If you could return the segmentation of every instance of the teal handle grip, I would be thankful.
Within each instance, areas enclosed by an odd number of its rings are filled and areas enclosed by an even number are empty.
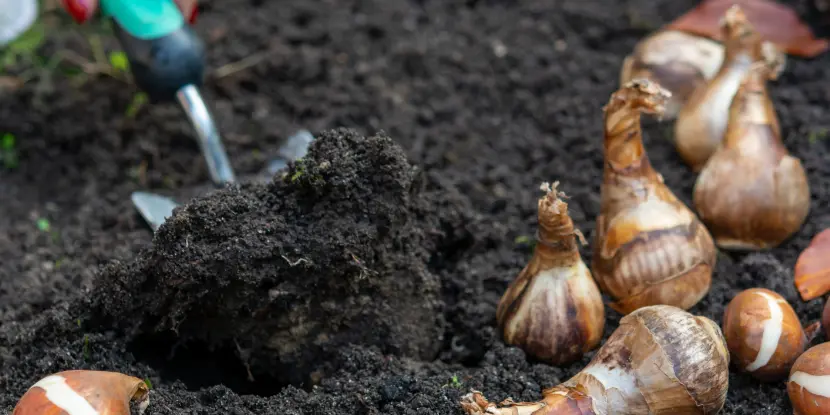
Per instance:
[[[172,0],[101,0],[100,3],[103,14],[114,19],[124,31],[139,39],[154,39],[165,36],[179,29],[185,24],[185,20],[177,6]]]

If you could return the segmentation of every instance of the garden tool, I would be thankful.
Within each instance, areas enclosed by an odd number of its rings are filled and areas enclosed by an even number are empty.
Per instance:
[[[178,102],[193,125],[201,150],[205,158],[212,181],[217,185],[234,182],[234,174],[213,118],[199,91],[205,73],[205,47],[203,42],[187,23],[173,0],[101,0],[101,11],[112,19],[115,33],[129,60],[132,73],[136,83],[153,102]]]
[[[278,171],[286,167],[289,162],[304,157],[314,137],[308,130],[300,130],[285,141],[278,151],[278,157],[272,159],[258,176],[259,181],[269,181]],[[131,195],[132,201],[142,216],[150,226],[153,231],[157,230],[166,219],[172,215],[174,209],[179,206],[174,200],[168,197],[153,193],[136,191]]]
[[[130,63],[130,67],[136,83],[153,102],[178,102],[193,126],[213,183],[218,186],[237,181],[234,174],[213,118],[199,91],[205,72],[205,46],[203,42],[187,23],[173,0],[101,0],[102,13],[112,19],[116,36],[120,42]],[[136,192],[131,196],[132,202],[155,231],[178,204],[168,198],[145,192]]]

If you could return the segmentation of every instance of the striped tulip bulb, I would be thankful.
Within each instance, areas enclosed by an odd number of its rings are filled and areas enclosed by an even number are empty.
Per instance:
[[[724,141],[708,161],[698,177],[694,189],[694,204],[700,217],[712,234],[718,247],[731,250],[757,250],[775,247],[788,238],[800,228],[808,215],[810,204],[810,190],[805,170],[799,159],[790,155],[783,144],[778,120],[767,91],[766,82],[774,70],[764,62],[753,65],[735,96],[729,111],[729,123]]]
[[[664,114],[664,119],[674,119],[696,89],[703,87],[711,80],[718,71],[722,63],[724,55],[724,45],[707,38],[675,30],[661,30],[640,41],[631,55],[627,56],[623,62],[620,78],[620,86],[634,79],[646,78],[659,84],[671,92],[671,96],[668,100]]]
[[[730,104],[740,85],[755,61],[773,60],[782,64],[776,68],[782,70],[785,57],[772,43],[764,42],[752,26],[739,6],[736,5],[728,9],[722,21],[722,26],[725,48],[725,53],[722,65],[713,79],[706,85],[695,90],[679,113],[675,125],[675,144],[680,155],[689,166],[696,172],[700,171],[722,141],[727,128]]]
[[[12,415],[43,415],[47,414],[62,415],[121,415],[142,414],[149,404],[149,389],[143,380],[115,372],[76,370],[57,373],[46,377],[36,383],[25,393],[16,406]]]
[[[552,185],[543,184],[541,189],[547,193],[538,201],[538,222],[537,243],[532,257],[527,265],[510,285],[500,301],[497,310],[497,321],[506,343],[518,346],[537,359],[555,365],[568,363],[578,359],[586,352],[596,347],[601,339],[605,320],[605,311],[600,292],[579,253],[577,240],[584,243],[584,239],[569,215],[564,193],[557,191],[558,182]]]
[[[711,278],[716,259],[716,251],[710,234],[691,210],[682,203],[663,182],[662,176],[653,169],[643,144],[640,122],[641,112],[661,115],[669,93],[651,81],[639,79],[627,84],[613,94],[605,110],[605,163],[603,181],[601,187],[601,208],[597,220],[592,267],[593,274],[601,289],[617,300],[609,305],[623,315],[643,306],[663,304],[689,309],[707,294],[711,283]]]
[[[467,415],[596,415],[619,414],[715,414],[724,406],[728,387],[729,371],[729,356],[723,336],[716,323],[706,317],[696,316],[672,306],[650,306],[641,308],[621,319],[620,324],[586,367],[566,382],[543,391],[543,400],[536,402],[514,402],[509,399],[498,405],[490,402],[479,392],[473,391],[462,398],[461,405]]]
[[[783,297],[772,291],[760,288],[744,290],[731,300],[724,314],[723,330],[734,366],[739,370],[745,372],[762,381],[777,381],[785,378],[795,360],[802,354],[809,343],[818,331],[819,324],[813,324],[804,330],[795,312]]]
[[[809,349],[796,360],[791,369],[787,387],[789,397],[794,410],[794,415],[825,415],[830,413],[830,342],[825,342]]]

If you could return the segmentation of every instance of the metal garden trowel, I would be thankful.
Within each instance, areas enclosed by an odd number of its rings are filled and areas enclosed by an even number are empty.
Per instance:
[[[101,0],[101,8],[104,14],[112,19],[115,33],[129,60],[132,73],[137,85],[144,91],[153,102],[178,102],[193,126],[213,183],[218,186],[237,181],[234,174],[213,118],[199,91],[204,76],[205,64],[205,47],[202,41],[186,22],[173,0]],[[132,202],[155,231],[177,205],[166,197],[144,192],[137,192],[132,195]],[[276,165],[304,156],[311,134],[302,130],[299,144],[289,139],[287,145],[301,146],[287,157],[281,153],[282,159],[270,163]]]
[[[262,181],[270,180],[278,171],[287,166],[289,162],[304,157],[314,137],[311,133],[305,130],[301,130],[288,138],[278,151],[278,157],[271,160],[263,171],[255,179]],[[174,209],[179,206],[173,199],[165,196],[148,192],[134,192],[131,196],[134,205],[153,230],[157,230],[166,219],[171,216]]]

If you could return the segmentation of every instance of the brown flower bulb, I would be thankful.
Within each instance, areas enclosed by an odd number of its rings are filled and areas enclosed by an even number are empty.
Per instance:
[[[794,310],[784,298],[772,291],[760,288],[752,288],[739,293],[729,304],[724,315],[723,330],[731,356],[731,360],[738,370],[750,373],[754,377],[763,381],[777,381],[786,377],[793,363],[803,352],[820,327],[816,323],[804,330]]]
[[[584,353],[596,347],[601,339],[605,321],[605,311],[601,296],[588,268],[582,260],[578,248],[577,239],[584,241],[581,233],[576,229],[569,215],[564,193],[557,192],[558,181],[552,187],[543,183],[542,188],[547,194],[538,201],[538,225],[537,242],[534,253],[528,264],[510,285],[500,301],[497,310],[497,321],[506,343],[518,346],[537,359],[556,365],[568,363],[580,358]]]
[[[723,45],[704,37],[673,30],[657,31],[639,42],[632,54],[624,59],[620,77],[620,86],[634,79],[646,78],[664,87],[672,94],[667,103],[663,116],[666,120],[675,118],[695,90],[707,84],[715,75],[722,64],[724,53]]]
[[[597,221],[592,268],[593,275],[601,289],[616,300],[610,307],[624,314],[643,306],[665,304],[687,309],[697,303],[708,291],[716,258],[716,251],[710,235],[691,210],[678,199],[663,182],[662,176],[653,169],[643,146],[640,122],[641,112],[660,115],[669,93],[648,80],[634,80],[613,94],[605,110],[605,164],[601,195],[601,208]]]
[[[804,301],[809,301],[830,292],[830,229],[826,229],[815,236],[808,247],[800,254],[795,266],[794,273],[794,280],[796,287]]]
[[[729,356],[722,333],[715,323],[707,318],[696,316],[672,306],[651,306],[642,308],[622,318],[618,327],[585,368],[566,382],[543,391],[543,399],[538,402],[514,402],[509,399],[497,405],[488,401],[480,392],[474,391],[462,398],[461,405],[467,415],[568,415],[643,414],[715,414],[724,406],[728,387],[729,371]]]
[[[825,342],[809,349],[798,358],[792,367],[787,385],[788,394],[794,410],[794,415],[827,415],[830,411],[830,342]]]
[[[766,90],[766,81],[775,70],[760,62],[752,66],[735,97],[729,110],[729,125],[723,142],[701,172],[694,187],[694,203],[701,220],[705,223],[719,247],[732,250],[756,250],[775,247],[788,238],[802,226],[809,212],[810,191],[805,171],[800,161],[788,153],[781,140],[779,123]]]
[[[58,373],[45,377],[32,386],[22,397],[13,411],[13,415],[44,415],[48,414],[61,415],[131,415],[131,403],[134,413],[142,414],[149,404],[149,391],[145,382],[137,378],[114,372],[74,370]]]
[[[675,125],[675,144],[680,155],[695,172],[699,172],[723,140],[729,118],[730,105],[741,83],[749,72],[753,63],[760,61],[773,61],[778,63],[777,70],[782,70],[785,55],[776,49],[772,43],[763,42],[739,7],[735,6],[727,10],[723,23],[725,46],[725,57],[717,74],[706,86],[696,89],[678,115]]]

